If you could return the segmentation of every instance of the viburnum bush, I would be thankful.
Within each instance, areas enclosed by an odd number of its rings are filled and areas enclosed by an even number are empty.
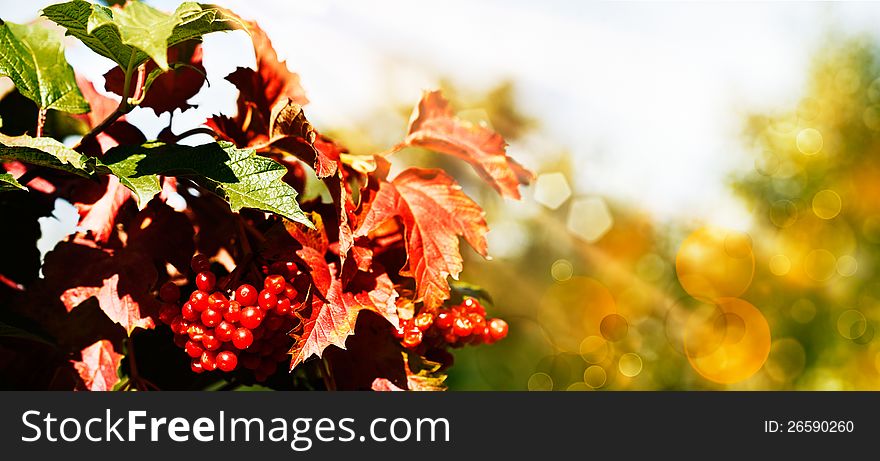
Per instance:
[[[229,389],[259,383],[275,389],[443,389],[443,371],[454,362],[449,349],[469,345],[495,343],[509,333],[505,321],[490,316],[491,307],[479,290],[450,287],[449,277],[457,278],[464,268],[458,240],[463,237],[477,253],[486,256],[488,229],[483,210],[441,169],[409,167],[391,177],[391,158],[419,148],[460,158],[503,197],[519,199],[518,186],[528,183],[533,174],[507,156],[503,137],[484,125],[474,124],[456,117],[448,102],[439,91],[426,91],[414,109],[403,141],[380,153],[353,153],[309,124],[303,109],[308,101],[295,73],[280,61],[264,31],[226,9],[189,2],[166,14],[136,1],[120,7],[106,7],[80,0],[53,5],[41,11],[44,20],[28,25],[0,22],[0,75],[9,77],[16,87],[0,101],[5,124],[0,135],[0,157],[7,173],[0,175],[0,211],[7,254],[0,266],[0,385],[19,388],[137,389]],[[253,41],[256,68],[240,67],[225,78],[239,90],[235,116],[213,115],[203,126],[175,134],[170,125],[152,141],[125,118],[135,107],[150,108],[158,114],[186,109],[206,82],[200,39],[210,33],[244,29]],[[65,59],[61,30],[116,65],[104,75],[106,92],[115,93],[119,100],[99,94]],[[37,218],[50,214],[58,198],[71,203],[79,214],[76,230],[41,258],[36,246],[41,227]],[[208,133],[215,141],[193,146],[180,141]],[[42,217],[42,229],[51,228],[51,219]]]

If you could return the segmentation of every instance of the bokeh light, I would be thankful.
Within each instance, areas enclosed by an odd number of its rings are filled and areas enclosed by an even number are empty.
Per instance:
[[[589,243],[594,243],[603,237],[612,227],[614,220],[604,200],[598,197],[576,199],[571,206],[568,217],[567,226],[570,232]]]
[[[527,387],[529,391],[553,391],[553,380],[551,376],[546,373],[539,372],[531,375],[528,380]]]
[[[596,389],[606,386],[607,374],[603,367],[597,365],[593,365],[584,370],[584,383],[591,388]]]
[[[622,375],[631,378],[635,377],[641,373],[643,365],[641,357],[637,354],[633,353],[625,353],[619,358],[618,369]]]
[[[678,278],[683,288],[693,297],[710,302],[722,298],[739,296],[749,287],[754,273],[755,261],[750,237],[746,234],[714,227],[703,227],[691,233],[682,243],[676,257],[676,269]]]
[[[694,313],[687,323],[684,341],[688,359],[695,370],[706,379],[723,384],[732,384],[749,378],[761,368],[769,355],[771,344],[770,328],[763,314],[756,308],[744,300],[733,298],[719,300],[716,309],[709,315],[704,312]]]
[[[534,200],[550,209],[556,209],[569,199],[572,193],[567,180],[564,174],[559,172],[545,173],[538,176],[535,182]]]

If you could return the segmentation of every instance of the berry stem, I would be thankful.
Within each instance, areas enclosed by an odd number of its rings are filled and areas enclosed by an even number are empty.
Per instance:
[[[40,108],[38,113],[36,129],[36,137],[38,138],[43,136],[43,130],[46,120],[47,110],[43,108]]]

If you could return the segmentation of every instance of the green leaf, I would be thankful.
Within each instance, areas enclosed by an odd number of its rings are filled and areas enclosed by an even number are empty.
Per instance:
[[[43,15],[67,29],[68,34],[75,36],[94,51],[114,61],[124,69],[129,68],[130,63],[136,66],[152,58],[161,69],[168,70],[167,48],[183,41],[198,38],[210,32],[229,30],[238,26],[237,22],[226,17],[216,7],[204,7],[194,2],[184,2],[171,15],[139,2],[131,2],[121,9],[113,9],[81,0],[48,6],[43,11]]]
[[[40,25],[19,25],[0,20],[0,76],[9,76],[21,94],[32,100],[42,109],[53,109],[78,114],[88,112],[90,108],[77,86],[73,70],[65,58],[61,34],[56,31]]]
[[[51,138],[44,137],[34,138],[26,135],[11,137],[0,134],[0,160],[5,161],[17,160],[27,163],[49,167],[69,172],[84,177],[91,177],[99,163],[97,159],[80,153]]]
[[[132,190],[141,207],[160,191],[159,176],[173,176],[189,178],[225,199],[235,212],[243,208],[251,208],[271,212],[308,226],[313,226],[300,208],[296,200],[297,193],[292,187],[281,180],[287,171],[284,166],[271,159],[257,155],[253,149],[239,149],[227,142],[212,143],[194,147],[174,144],[156,143],[139,146],[122,146],[111,149],[103,159],[104,165],[115,175],[119,177],[121,183]]]
[[[18,182],[11,174],[7,173],[2,173],[0,176],[0,192],[12,191],[17,190],[27,190],[27,188]]]

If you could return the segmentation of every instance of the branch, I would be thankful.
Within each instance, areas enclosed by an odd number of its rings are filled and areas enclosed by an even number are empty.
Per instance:
[[[38,114],[36,130],[36,138],[42,137],[43,133],[43,129],[46,121],[47,110],[44,108],[40,108]]]
[[[124,71],[124,84],[121,101],[115,110],[99,124],[86,133],[76,146],[72,149],[80,153],[84,145],[93,140],[121,117],[131,111],[135,107],[130,105],[128,95],[130,93],[132,77],[135,70],[135,63],[136,53],[132,52],[128,66]]]

